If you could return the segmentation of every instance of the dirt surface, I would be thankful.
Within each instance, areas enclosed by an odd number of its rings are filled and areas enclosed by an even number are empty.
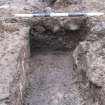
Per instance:
[[[93,11],[104,12],[105,10],[105,0],[54,0],[44,0],[48,3],[44,2],[42,3],[43,0],[0,0],[0,105],[23,105],[24,101],[23,99],[26,97],[25,102],[31,104],[29,105],[34,105],[38,103],[37,105],[44,105],[48,104],[63,105],[105,105],[105,55],[105,16],[84,18],[79,17],[78,19],[74,18],[67,18],[63,17],[57,18],[29,18],[31,19],[23,18],[25,19],[19,18],[14,18],[12,14],[19,13],[26,13],[39,12],[37,11],[44,12],[78,12],[89,12]],[[73,59],[71,53],[72,52],[56,53],[35,53],[36,48],[39,49],[53,48],[54,50],[60,48],[60,47],[69,49],[73,51]],[[31,62],[31,68],[28,67],[29,63],[27,61],[29,57],[29,45],[31,48],[31,55],[33,52],[33,58],[30,58]],[[27,88],[28,90],[25,89],[28,83],[29,80],[31,85]],[[29,44],[29,37],[32,40]],[[75,80],[73,75],[77,76]],[[86,20],[84,23],[84,19]],[[40,40],[42,43],[41,45]]]
[[[73,61],[72,54],[69,53],[71,52],[46,52],[40,53],[41,52],[37,53],[31,59],[31,72],[32,74],[30,76],[30,85],[28,89],[27,87],[27,93],[25,101],[26,102],[25,105],[81,105],[81,98],[78,91],[77,87],[74,82],[76,79],[74,76],[73,65]]]

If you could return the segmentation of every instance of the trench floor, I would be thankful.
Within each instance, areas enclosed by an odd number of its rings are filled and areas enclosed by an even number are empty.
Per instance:
[[[31,70],[30,81],[30,85],[28,89],[27,90],[27,94],[25,100],[25,105],[82,105],[80,104],[81,98],[80,100],[79,92],[75,84],[74,83],[74,79],[75,81],[73,74],[74,76],[73,65],[73,61],[72,54],[69,52],[45,52],[43,53],[35,53],[34,57],[31,58]]]

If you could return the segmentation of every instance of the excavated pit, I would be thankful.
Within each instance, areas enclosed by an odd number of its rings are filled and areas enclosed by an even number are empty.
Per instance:
[[[43,19],[36,21],[33,23],[30,29],[30,45],[31,53],[33,56],[34,52],[39,51],[49,51],[47,50],[52,51],[73,51],[80,41],[84,40],[87,35],[87,34],[89,31],[89,29],[86,24],[87,19],[86,18],[82,19],[77,19],[79,18],[75,19],[66,21],[68,22],[63,23],[63,22],[61,23],[58,21],[60,20],[47,18],[45,19],[43,21]],[[62,25],[61,25],[62,23],[64,24]],[[64,21],[64,19],[62,20]]]
[[[82,99],[79,92],[75,82],[77,78],[75,76],[75,72],[73,69],[73,61],[72,52],[76,47],[80,41],[85,40],[86,36],[88,35],[89,29],[87,26],[87,19],[81,19],[79,18],[68,21],[65,24],[61,25],[59,21],[59,20],[51,18],[47,18],[45,19],[40,19],[36,21],[32,21],[31,26],[29,33],[30,43],[30,50],[31,54],[30,61],[30,68],[31,66],[29,77],[29,85],[26,90],[25,92],[24,101],[24,105],[81,105],[81,101]]]

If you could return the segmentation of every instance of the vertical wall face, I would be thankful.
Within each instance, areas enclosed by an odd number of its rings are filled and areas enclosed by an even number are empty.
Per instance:
[[[39,50],[43,51],[44,50],[48,50],[55,51],[53,50],[57,51],[55,50],[68,51],[66,50],[70,51],[74,50],[77,45],[78,45],[79,41],[84,40],[88,33],[89,29],[86,24],[87,20],[86,18],[64,18],[61,20],[57,18],[53,19],[55,18],[42,18],[44,19],[40,19],[36,21],[37,20],[32,20],[32,22],[30,30],[30,44],[31,52],[33,52]],[[63,20],[67,20],[66,22]]]

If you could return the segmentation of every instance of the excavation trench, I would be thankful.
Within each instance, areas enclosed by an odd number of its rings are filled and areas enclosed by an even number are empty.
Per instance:
[[[89,30],[88,29],[86,23],[86,19],[76,19],[77,23],[74,24],[79,26],[80,27],[76,29],[64,26],[60,26],[58,20],[56,19],[52,19],[46,18],[48,19],[41,19],[37,21],[33,22],[32,22],[29,34],[30,42],[30,52],[31,50],[30,64],[31,68],[29,76],[29,85],[26,90],[25,92],[24,101],[24,105],[81,105],[81,97],[77,87],[75,83],[76,78],[74,77],[75,73],[73,69],[73,61],[72,52],[76,47],[80,41],[84,40],[87,35]],[[59,28],[55,28],[57,25],[61,27]],[[72,24],[71,22],[68,24]]]

